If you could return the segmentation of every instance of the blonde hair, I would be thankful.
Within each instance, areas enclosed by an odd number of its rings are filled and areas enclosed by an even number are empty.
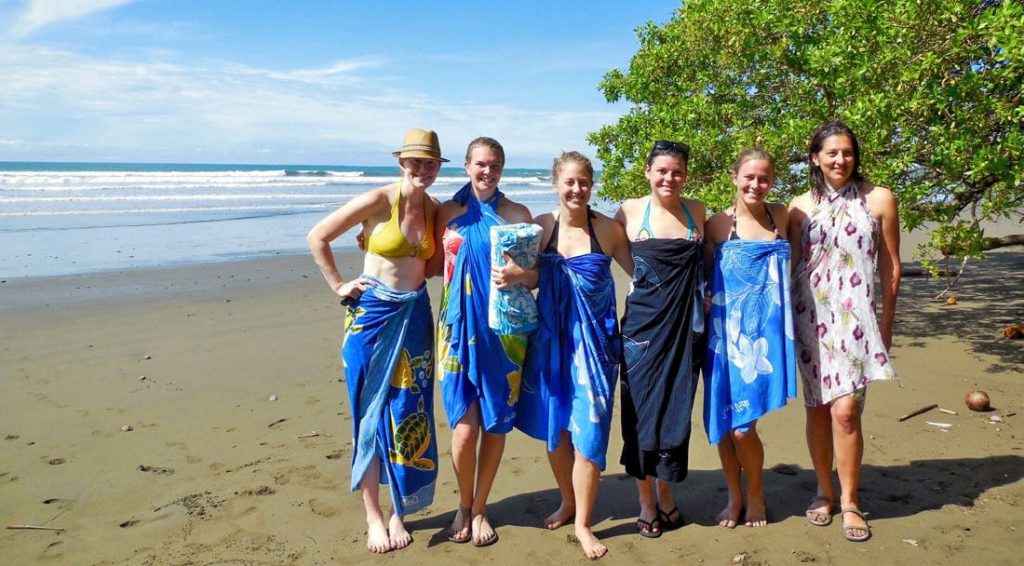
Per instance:
[[[563,151],[560,156],[554,159],[551,174],[552,185],[557,185],[558,180],[565,165],[569,163],[575,163],[581,165],[586,171],[592,183],[594,179],[594,169],[590,159],[578,152],[574,151]]]
[[[465,160],[467,164],[470,162],[473,149],[477,147],[484,147],[489,149],[498,155],[501,163],[501,166],[504,167],[505,161],[505,153],[503,148],[499,142],[493,138],[484,136],[481,136],[471,141],[467,147]]]
[[[741,152],[732,167],[732,174],[737,174],[739,170],[745,162],[753,160],[767,160],[771,165],[773,179],[775,175],[776,166],[775,161],[772,155],[764,149],[755,147],[749,148]]]

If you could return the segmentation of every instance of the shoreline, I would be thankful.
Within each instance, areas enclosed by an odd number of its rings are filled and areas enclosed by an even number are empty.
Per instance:
[[[292,564],[375,564],[384,559],[487,565],[513,556],[537,565],[585,562],[568,528],[549,533],[539,525],[559,499],[541,443],[512,431],[488,510],[502,540],[485,550],[446,542],[444,534],[457,506],[455,478],[447,461],[440,465],[434,506],[409,518],[414,544],[383,559],[366,552],[362,500],[348,491],[351,424],[338,354],[343,313],[307,254],[271,258],[55,278],[0,286],[0,415],[0,515],[5,523],[61,527],[65,532],[0,530],[0,554],[13,563],[100,564],[178,564],[222,562]],[[604,564],[691,562],[714,564],[960,564],[970,561],[1013,563],[1024,515],[1024,457],[1019,429],[1024,400],[1024,341],[997,340],[1003,324],[1024,318],[1024,292],[1018,282],[1024,253],[1008,249],[989,253],[983,269],[971,268],[956,289],[960,302],[953,308],[931,298],[943,282],[919,277],[904,279],[892,356],[903,382],[872,385],[865,411],[865,465],[860,499],[875,531],[873,540],[859,545],[843,541],[838,517],[829,528],[811,527],[802,516],[815,486],[804,439],[801,399],[765,417],[758,427],[765,445],[765,487],[771,524],[765,529],[716,527],[714,517],[725,504],[725,484],[715,448],[706,442],[699,403],[694,407],[689,479],[672,487],[687,525],[652,541],[636,535],[636,486],[618,463],[621,443],[617,410],[593,520],[596,533],[611,550]],[[989,391],[996,411],[973,414],[963,406],[964,392],[975,387]],[[439,397],[434,399],[440,457],[450,458],[450,436]],[[362,268],[359,254],[338,249],[335,256],[346,278]],[[898,423],[896,417],[932,402],[959,414],[949,415],[935,411]],[[427,283],[436,315],[439,279]],[[627,286],[623,273],[615,271],[620,300]],[[928,420],[949,423],[949,430],[930,426]]]

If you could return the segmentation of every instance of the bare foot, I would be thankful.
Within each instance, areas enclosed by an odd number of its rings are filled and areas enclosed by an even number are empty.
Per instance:
[[[742,513],[742,501],[738,500],[734,500],[730,498],[725,508],[718,514],[717,519],[719,525],[726,528],[735,528],[739,520]]]
[[[564,502],[557,510],[546,518],[545,518],[543,523],[545,527],[550,530],[554,530],[573,522],[575,513],[574,507],[567,508]]]
[[[367,541],[367,546],[370,552],[381,554],[389,552],[393,549],[387,528],[381,520],[368,520]]]
[[[589,559],[594,560],[600,559],[607,554],[608,550],[597,538],[593,533],[591,527],[575,525],[575,534],[582,548],[584,553]]]
[[[457,543],[465,543],[470,541],[472,537],[471,529],[472,525],[471,522],[470,509],[460,505],[456,513],[452,523],[447,532],[448,540]]]
[[[768,523],[766,514],[766,510],[763,495],[759,496],[752,496],[748,494],[747,510],[745,516],[745,525],[749,527],[765,527]]]
[[[388,533],[391,546],[393,550],[397,550],[407,547],[413,542],[413,538],[406,528],[402,519],[398,515],[394,514],[390,517]]]
[[[498,541],[498,536],[483,513],[473,516],[472,525],[472,538],[474,546],[481,547],[493,544]]]

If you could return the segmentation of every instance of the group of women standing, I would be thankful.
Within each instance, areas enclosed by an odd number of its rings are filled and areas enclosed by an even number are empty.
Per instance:
[[[686,145],[661,140],[652,146],[645,168],[651,194],[623,202],[613,219],[588,207],[595,176],[591,162],[578,152],[565,152],[555,160],[551,178],[559,202],[555,211],[536,217],[498,189],[506,155],[497,140],[480,137],[469,144],[464,164],[470,181],[444,204],[426,194],[444,161],[435,132],[411,129],[398,152],[401,180],[351,200],[315,226],[307,238],[322,273],[347,309],[343,355],[353,421],[352,490],[361,490],[367,515],[369,549],[377,554],[404,547],[413,541],[402,519],[432,502],[438,463],[432,404],[435,374],[452,434],[452,458],[459,489],[459,505],[447,535],[452,542],[486,546],[498,540],[485,508],[511,428],[543,440],[562,504],[542,522],[550,530],[572,523],[585,555],[595,560],[608,552],[589,525],[601,471],[605,470],[615,386],[621,371],[622,464],[637,483],[640,507],[637,531],[654,538],[685,523],[670,487],[687,476],[690,420],[699,371],[705,375],[704,422],[710,441],[718,446],[730,497],[717,519],[723,527],[766,525],[767,515],[761,481],[764,453],[756,428],[758,418],[796,396],[796,366],[800,367],[807,410],[807,439],[819,486],[805,516],[812,525],[830,525],[835,504],[831,462],[838,464],[844,536],[853,541],[867,540],[871,534],[856,501],[863,446],[860,420],[867,382],[895,377],[888,358],[899,277],[898,222],[893,194],[862,179],[857,138],[845,125],[832,121],[813,132],[809,151],[811,190],[786,207],[765,202],[776,175],[773,157],[759,148],[742,152],[732,169],[736,203],[707,220],[702,203],[682,197],[689,156]],[[488,326],[488,288],[519,286],[538,289],[539,327],[530,334],[498,334]],[[491,264],[491,227],[531,222],[541,226],[539,265]],[[359,224],[365,234],[363,276],[344,282],[331,255],[330,241]],[[620,330],[611,267],[612,260],[633,277]],[[436,349],[425,278],[443,276]],[[880,268],[883,310],[880,322],[874,316],[873,278],[876,260]],[[379,485],[390,487],[393,512],[386,517],[379,503]]]

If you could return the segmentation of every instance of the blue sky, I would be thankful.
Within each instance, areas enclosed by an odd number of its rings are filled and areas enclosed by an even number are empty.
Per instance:
[[[617,119],[627,107],[608,104],[596,86],[606,71],[627,66],[638,45],[634,29],[647,21],[666,22],[680,0],[431,2],[292,0],[0,0],[0,161],[97,161],[386,165],[408,127],[437,129],[445,155],[458,162],[467,142],[480,134],[495,137],[506,147],[509,167],[545,167],[560,149],[577,149],[593,155],[585,134]]]

